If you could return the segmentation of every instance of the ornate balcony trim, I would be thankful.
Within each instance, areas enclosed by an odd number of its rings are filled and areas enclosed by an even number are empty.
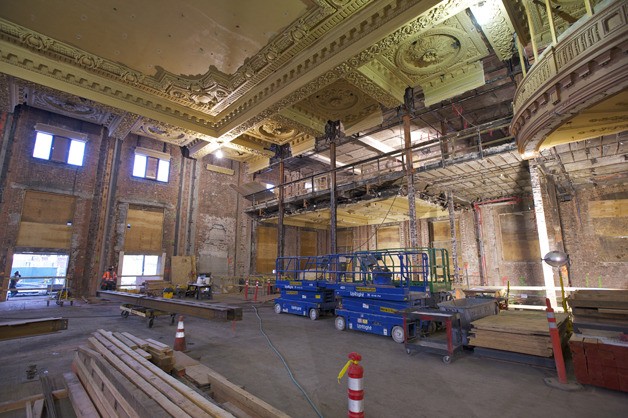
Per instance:
[[[533,158],[542,148],[543,142],[547,136],[578,113],[627,88],[628,82],[628,3],[621,1],[615,1],[602,10],[596,10],[596,15],[584,17],[562,35],[557,44],[546,49],[518,87],[513,101],[514,115],[510,130],[517,142],[518,149],[524,158]]]

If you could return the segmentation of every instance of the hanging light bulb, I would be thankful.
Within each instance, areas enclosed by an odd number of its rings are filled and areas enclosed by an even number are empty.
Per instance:
[[[220,159],[223,158],[224,155],[221,149],[220,148],[215,152],[215,156]]]

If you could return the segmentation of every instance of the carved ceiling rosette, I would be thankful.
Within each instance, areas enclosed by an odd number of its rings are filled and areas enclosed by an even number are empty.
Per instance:
[[[453,29],[448,29],[447,28],[428,30],[422,33],[414,35],[402,43],[397,50],[395,57],[395,62],[400,69],[408,75],[415,76],[428,76],[445,71],[461,61],[465,56],[465,52],[468,47],[465,34]]]
[[[345,127],[349,127],[368,115],[379,109],[379,105],[376,101],[366,94],[358,89],[347,81],[343,79],[337,81],[315,93],[299,103],[295,107],[305,109],[312,114],[323,120],[341,120]]]
[[[259,137],[269,142],[276,144],[284,144],[296,136],[299,132],[295,129],[287,125],[274,120],[270,119],[255,129],[256,137]]]
[[[135,134],[151,138],[176,145],[181,146],[194,140],[195,133],[191,132],[187,132],[183,129],[174,127],[174,126],[152,120],[143,119],[139,124],[131,130]]]

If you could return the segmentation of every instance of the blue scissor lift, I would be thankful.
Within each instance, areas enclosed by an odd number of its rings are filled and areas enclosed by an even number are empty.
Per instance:
[[[402,250],[382,250],[359,252],[349,254],[337,255],[339,261],[329,263],[340,268],[335,272],[336,282],[333,286],[339,299],[336,315],[335,325],[338,330],[352,329],[392,337],[395,342],[404,343],[406,328],[410,337],[415,336],[423,325],[419,322],[404,325],[403,310],[415,307],[425,307],[432,304],[428,281],[429,271],[428,262],[429,252],[424,250],[400,249]],[[340,262],[340,257],[346,261]]]
[[[293,257],[279,257],[276,262],[276,286],[280,291],[280,297],[275,299],[274,309],[276,313],[288,313],[305,316],[309,316],[310,319],[315,320],[325,313],[333,313],[336,305],[334,290],[331,284],[334,279],[330,273],[330,256],[297,256]]]

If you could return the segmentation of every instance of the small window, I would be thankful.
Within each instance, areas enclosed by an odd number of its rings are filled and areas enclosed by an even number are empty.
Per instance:
[[[170,161],[165,159],[158,158],[151,156],[136,153],[135,156],[133,168],[133,176],[138,177],[156,180],[162,182],[168,182]]]
[[[43,132],[37,132],[33,153],[33,157],[35,158],[58,162],[78,166],[82,166],[83,162],[86,142],[81,140],[73,139],[67,137],[55,135]]]

